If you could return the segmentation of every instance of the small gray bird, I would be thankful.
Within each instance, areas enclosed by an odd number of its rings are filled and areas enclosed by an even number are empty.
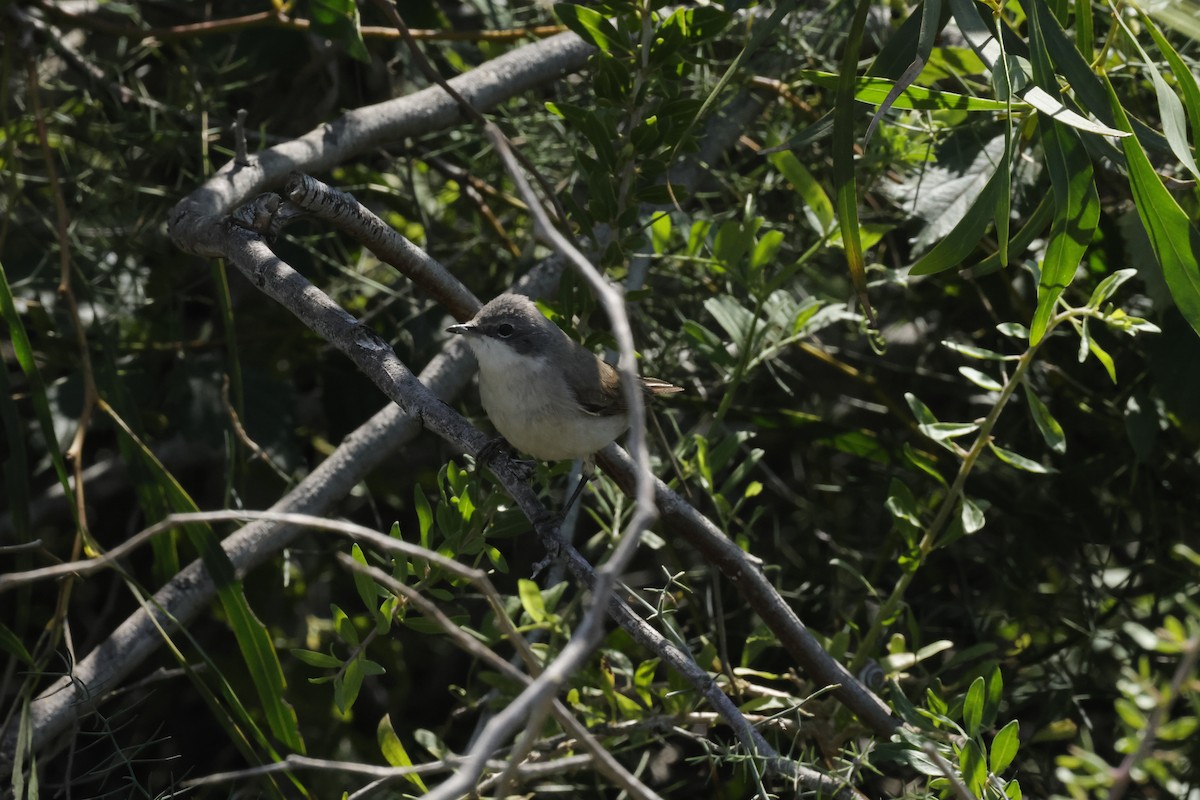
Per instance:
[[[449,327],[446,331],[465,336],[479,363],[479,383],[482,405],[497,431],[516,449],[543,461],[585,459],[584,479],[565,506],[570,507],[594,469],[592,456],[628,429],[629,420],[619,371],[574,341],[543,315],[527,296],[504,293],[483,306],[471,321]],[[660,379],[642,377],[640,382],[647,395],[671,394],[683,389]]]

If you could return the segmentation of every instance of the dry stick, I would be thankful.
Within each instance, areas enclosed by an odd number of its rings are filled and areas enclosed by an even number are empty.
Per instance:
[[[351,194],[333,188],[310,176],[297,172],[290,176],[284,190],[285,198],[302,209],[330,223],[365,246],[381,260],[395,267],[417,287],[427,292],[459,321],[469,320],[479,309],[482,303],[453,274],[364,206]]]

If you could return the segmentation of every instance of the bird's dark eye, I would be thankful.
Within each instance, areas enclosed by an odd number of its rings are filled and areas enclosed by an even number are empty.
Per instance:
[[[503,323],[496,327],[496,331],[497,335],[502,338],[508,338],[514,333],[514,325],[507,323]]]

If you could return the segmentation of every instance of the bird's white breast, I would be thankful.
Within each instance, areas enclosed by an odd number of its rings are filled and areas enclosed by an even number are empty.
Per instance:
[[[553,368],[542,358],[520,354],[507,345],[484,338],[469,339],[480,366],[479,382],[482,405],[499,433],[518,450],[541,460],[563,460],[589,457],[614,440],[629,427],[627,415],[596,416],[581,409],[566,384],[561,370]]]

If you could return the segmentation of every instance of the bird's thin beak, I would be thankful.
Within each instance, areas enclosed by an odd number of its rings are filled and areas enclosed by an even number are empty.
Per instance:
[[[463,324],[456,324],[447,328],[446,331],[453,334],[468,335],[472,335],[476,333],[475,326],[465,323]]]

